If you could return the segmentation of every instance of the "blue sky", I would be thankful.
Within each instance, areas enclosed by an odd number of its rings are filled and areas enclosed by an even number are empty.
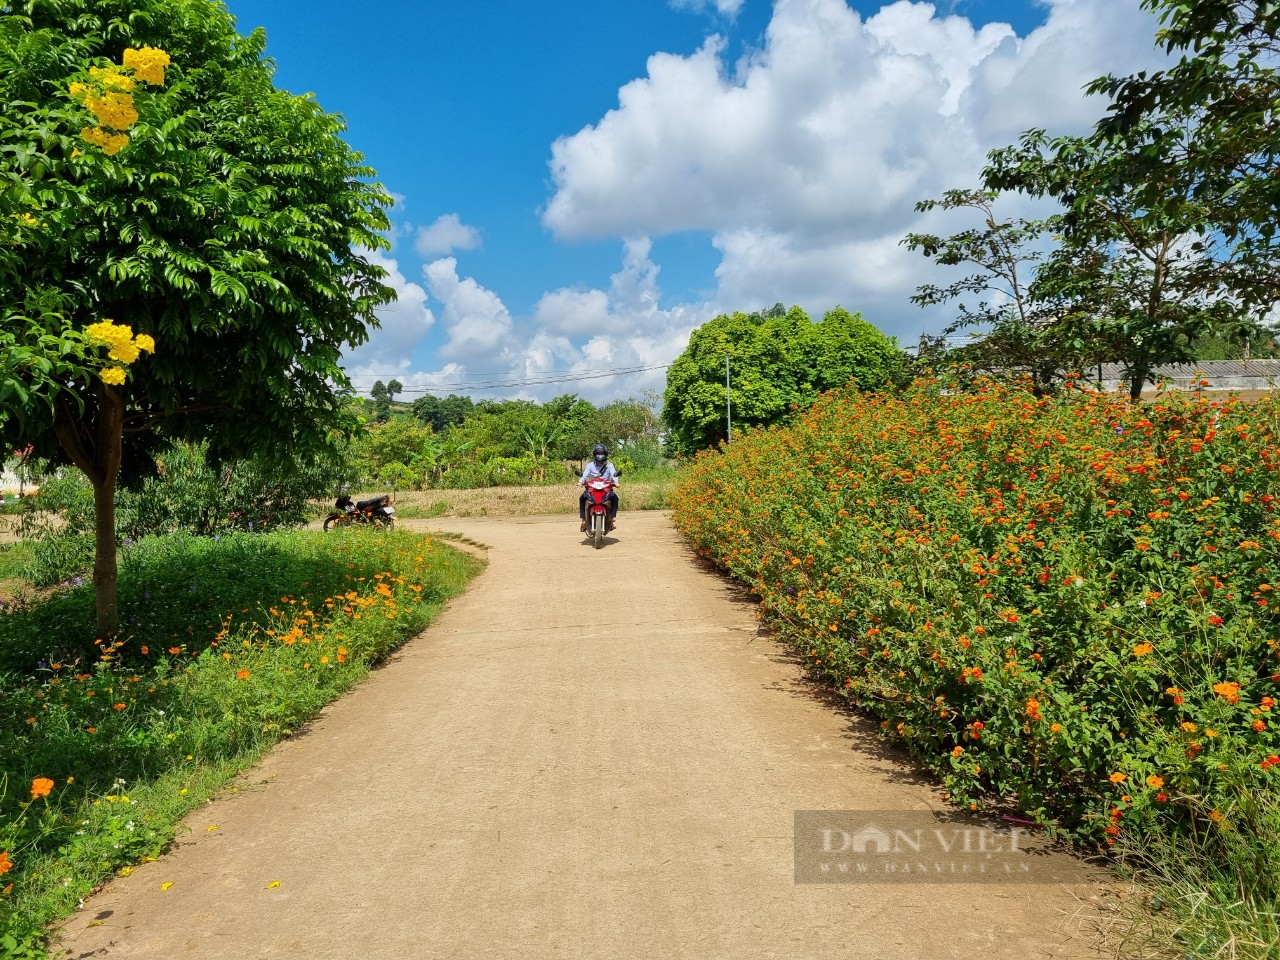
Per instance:
[[[865,0],[560,0],[552,5],[513,0],[389,0],[358,12],[333,0],[227,0],[242,32],[264,26],[281,88],[314,94],[325,109],[346,116],[349,142],[364,153],[398,203],[392,213],[394,250],[385,259],[402,300],[382,313],[383,328],[346,363],[359,387],[397,377],[410,395],[427,390],[541,398],[574,390],[597,401],[662,387],[663,371],[697,325],[719,312],[798,303],[816,317],[839,303],[907,342],[946,323],[945,313],[923,313],[907,300],[915,285],[939,279],[925,260],[896,243],[908,229],[962,230],[960,220],[929,223],[911,211],[916,200],[973,182],[984,154],[1033,124],[1064,131],[1083,129],[1100,108],[1082,101],[1080,86],[1098,73],[1135,70],[1152,62],[1154,25],[1133,0],[943,0],[935,4]],[[658,369],[564,383],[542,381],[639,367]]]

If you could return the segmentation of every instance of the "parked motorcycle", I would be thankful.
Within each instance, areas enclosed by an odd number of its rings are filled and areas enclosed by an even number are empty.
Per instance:
[[[395,509],[390,495],[383,495],[354,503],[348,495],[342,494],[335,502],[336,510],[331,512],[322,525],[325,531],[338,527],[344,527],[356,524],[366,524],[391,529],[394,525]]]
[[[603,546],[604,536],[613,526],[610,511],[609,497],[616,485],[613,481],[601,478],[594,478],[586,481],[584,485],[587,494],[586,515],[588,536],[593,540],[596,550]]]

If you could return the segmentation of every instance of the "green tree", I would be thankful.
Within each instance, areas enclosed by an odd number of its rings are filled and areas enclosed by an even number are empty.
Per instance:
[[[1123,363],[1132,398],[1137,399],[1159,365],[1193,360],[1194,341],[1211,333],[1230,333],[1261,326],[1242,302],[1205,277],[1215,270],[1207,251],[1188,241],[1212,216],[1203,205],[1184,193],[1178,204],[1157,212],[1143,206],[1141,183],[1145,161],[1112,145],[1077,137],[1049,138],[1041,130],[1027,132],[1017,145],[993,152],[983,177],[988,186],[1055,198],[1065,206],[1059,243],[1039,266],[1032,287],[1032,299],[1058,307],[1049,335],[1059,344],[1087,344],[1099,359]]]
[[[1205,216],[1195,231],[1194,248],[1205,257],[1205,283],[1224,286],[1245,303],[1264,310],[1277,299],[1277,210],[1280,206],[1280,142],[1275,123],[1275,104],[1280,101],[1280,5],[1256,0],[1142,0],[1142,7],[1157,14],[1163,24],[1156,41],[1178,59],[1165,69],[1123,77],[1107,76],[1094,81],[1089,92],[1110,96],[1112,105],[1090,139],[1094,143],[1131,151],[1141,160],[1140,175],[1128,184],[1142,209],[1166,218],[1176,215],[1185,198],[1204,208]]]
[[[94,486],[96,520],[94,581],[99,628],[109,634],[117,627],[114,499],[117,481],[140,477],[155,465],[153,455],[168,439],[208,439],[213,460],[260,451],[318,451],[332,444],[343,419],[341,349],[365,340],[377,306],[395,297],[364,251],[385,247],[387,194],[370,180],[374,172],[342,140],[343,120],[322,111],[313,98],[276,90],[262,31],[240,37],[225,6],[213,0],[30,0],[8,4],[0,22],[0,232],[0,438],[8,450],[32,443],[41,457],[78,466]],[[163,84],[135,90],[136,121],[96,110],[90,96],[122,91],[123,81],[104,80],[129,54],[149,48],[164,48],[172,62]],[[131,338],[112,345],[85,332],[108,318]],[[101,350],[128,357],[149,344],[155,354],[111,368]]]
[[[985,190],[949,190],[940,198],[917,202],[917,212],[958,211],[978,214],[981,225],[946,237],[921,233],[909,233],[901,243],[944,266],[977,270],[944,286],[923,284],[910,299],[922,308],[957,302],[958,318],[944,329],[939,352],[950,359],[987,373],[1019,371],[1030,375],[1037,396],[1049,392],[1067,370],[1078,369],[1084,359],[1091,359],[1089,343],[1061,342],[1056,335],[1057,305],[1033,298],[1031,286],[1037,268],[1044,258],[1049,235],[1061,228],[1060,217],[999,219],[994,208],[999,193]],[[974,336],[971,343],[950,350],[947,345],[957,334],[967,330]]]
[[[713,445],[727,438],[727,399],[731,399],[733,425],[762,425],[783,422],[797,409],[810,405],[821,391],[854,382],[863,389],[877,389],[897,380],[907,367],[896,342],[856,315],[838,307],[826,314],[822,322],[815,325],[799,306],[785,311],[780,304],[763,313],[719,315],[692,332],[688,346],[669,369],[661,419],[669,427],[673,448],[685,453]],[[726,360],[730,384],[726,396]]]
[[[1065,301],[1057,327],[1060,337],[1098,341],[1108,358],[1124,363],[1135,399],[1157,363],[1194,360],[1196,343],[1267,341],[1267,319],[1280,298],[1275,209],[1280,201],[1280,141],[1273,116],[1279,96],[1280,6],[1251,0],[1142,0],[1164,23],[1157,40],[1178,59],[1165,70],[1095,80],[1090,91],[1112,96],[1111,108],[1089,136],[1050,138],[1041,131],[1028,131],[1017,145],[993,153],[983,179],[987,187],[1056,198],[1063,205],[1061,243],[1040,269],[1033,287],[1034,297]]]
[[[421,421],[431,425],[436,434],[444,434],[453,426],[462,423],[475,407],[470,397],[451,394],[443,398],[427,395],[417,398],[412,405],[413,414]]]
[[[386,386],[386,395],[388,400],[393,402],[396,395],[402,392],[404,388],[402,383],[396,379],[392,379]]]
[[[370,394],[373,404],[373,418],[376,422],[384,423],[390,418],[390,395],[387,387],[382,380],[377,380],[371,389]]]

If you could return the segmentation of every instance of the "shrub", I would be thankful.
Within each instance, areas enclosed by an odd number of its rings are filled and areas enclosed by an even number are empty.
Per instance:
[[[676,484],[676,524],[698,550],[750,584],[765,609],[810,661],[945,782],[952,800],[976,808],[989,796],[1014,797],[1026,812],[1057,829],[1102,843],[1174,839],[1237,869],[1249,896],[1275,899],[1280,877],[1266,846],[1280,835],[1280,668],[1275,593],[1280,587],[1280,504],[1274,492],[1280,460],[1280,404],[1163,393],[1143,405],[1071,388],[1058,397],[1037,400],[1019,386],[985,383],[973,392],[950,392],[926,382],[900,397],[829,393],[789,428],[752,431],[722,451],[701,454]]]

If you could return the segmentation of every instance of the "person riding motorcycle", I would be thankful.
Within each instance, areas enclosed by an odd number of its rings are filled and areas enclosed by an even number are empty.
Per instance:
[[[584,486],[589,479],[600,478],[612,481],[616,487],[619,475],[614,465],[609,460],[609,449],[603,444],[597,444],[592,450],[592,460],[587,465],[578,481],[579,486]],[[610,511],[606,530],[612,530],[615,525],[619,502],[617,494],[611,491],[608,496]],[[580,497],[580,516],[581,520],[580,531],[587,531],[586,508],[588,494],[584,488]]]

